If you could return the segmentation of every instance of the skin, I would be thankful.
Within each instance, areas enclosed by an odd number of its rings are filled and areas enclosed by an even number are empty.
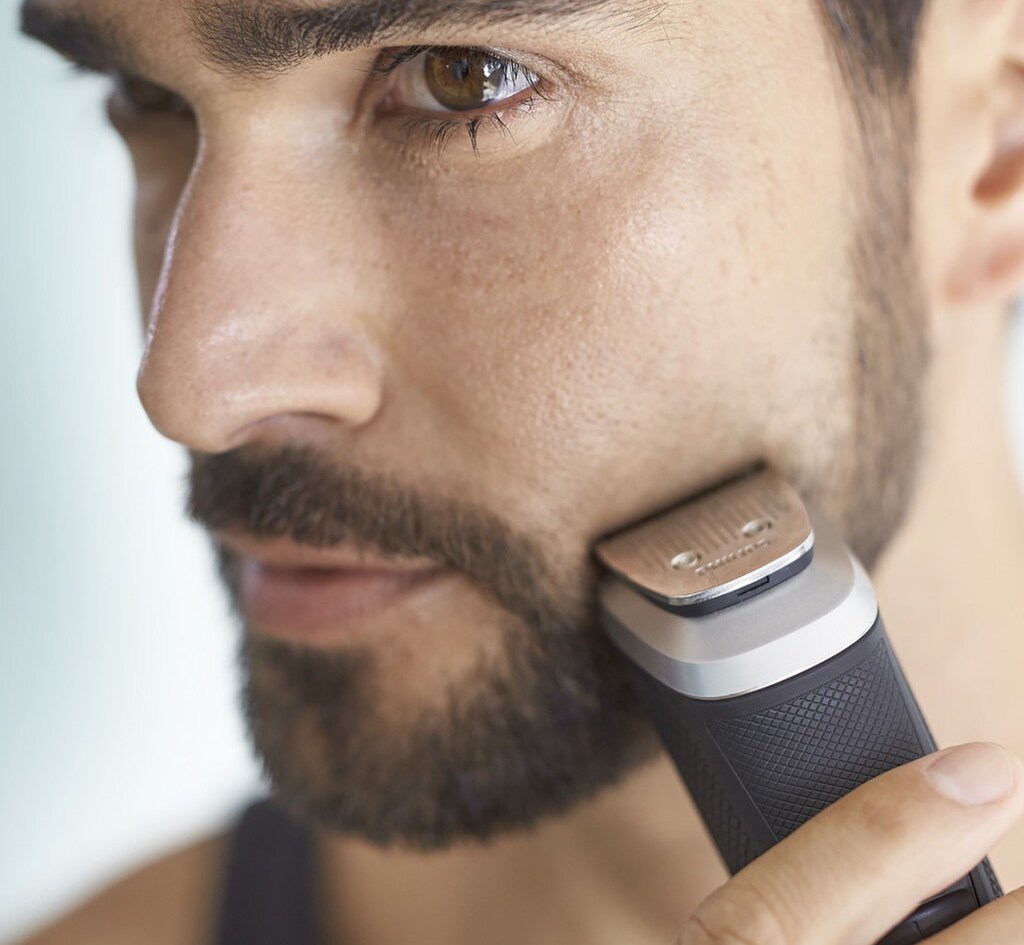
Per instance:
[[[370,121],[355,108],[370,53],[339,53],[270,80],[232,79],[199,57],[178,4],[89,0],[89,11],[118,17],[151,78],[188,100],[199,121],[114,114],[138,173],[136,249],[147,336],[138,392],[156,427],[195,452],[299,444],[340,465],[400,477],[498,513],[519,532],[538,537],[565,585],[583,589],[594,539],[757,459],[776,464],[839,525],[870,564],[907,514],[906,526],[875,574],[887,624],[933,630],[892,634],[940,742],[985,737],[1024,749],[1013,669],[1024,655],[1007,617],[1019,612],[1019,504],[998,420],[995,378],[1008,300],[1019,290],[1024,259],[1017,130],[1024,120],[1014,75],[1022,45],[1017,2],[948,0],[929,16],[915,88],[920,145],[913,178],[915,244],[885,247],[910,261],[914,284],[893,286],[905,352],[933,351],[930,375],[886,369],[877,346],[861,361],[865,328],[881,339],[887,312],[862,310],[852,250],[870,204],[852,106],[812,8],[670,2],[655,32],[548,33],[522,25],[498,35],[467,31],[408,41],[501,45],[566,65],[582,75],[516,124],[511,146],[501,136],[451,144],[440,158],[394,145],[395,127]],[[660,757],[565,817],[487,846],[422,855],[320,831],[319,864],[330,894],[322,921],[330,941],[668,941],[724,876],[668,763]],[[794,862],[825,868],[841,843],[851,865],[788,941],[852,941],[829,904],[871,912],[877,891],[851,836],[887,809],[900,829],[871,833],[916,880],[876,872],[898,890],[876,921],[897,917],[981,857],[1019,814],[1020,792],[959,819],[910,773],[882,778],[829,818],[798,834],[746,880],[791,916],[807,910],[785,881]],[[502,609],[462,576],[434,599],[415,635],[383,624],[375,656],[381,677],[403,682],[386,709],[397,725],[471,675]],[[922,403],[923,473],[910,503],[914,454],[893,410],[868,410],[881,388],[909,407]],[[995,864],[1008,888],[1024,880],[1024,842],[1019,833]],[[695,941],[743,883],[731,883],[685,928],[682,941]],[[988,558],[942,554],[950,528],[992,550]],[[967,605],[975,579],[986,583],[984,621]],[[945,831],[963,841],[934,851],[921,839]],[[976,924],[956,942],[1004,941]],[[894,455],[888,501],[876,472]],[[211,873],[217,847],[195,854]],[[765,908],[740,910],[754,923]]]

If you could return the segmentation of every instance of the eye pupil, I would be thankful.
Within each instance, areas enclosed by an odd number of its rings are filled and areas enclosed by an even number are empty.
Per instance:
[[[425,77],[430,92],[441,106],[447,109],[458,111],[478,109],[501,97],[507,78],[504,62],[484,53],[460,51],[456,52],[433,51],[425,57]]]

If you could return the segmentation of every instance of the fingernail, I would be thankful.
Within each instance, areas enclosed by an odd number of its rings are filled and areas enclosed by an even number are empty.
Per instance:
[[[927,776],[934,788],[943,795],[965,806],[977,806],[991,803],[1009,796],[1014,787],[1015,777],[1010,757],[1004,749],[997,745],[989,743],[969,743],[954,748],[940,755],[926,770]]]

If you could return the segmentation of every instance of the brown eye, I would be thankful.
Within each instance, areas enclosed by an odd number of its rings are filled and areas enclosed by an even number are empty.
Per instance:
[[[112,98],[118,105],[125,106],[134,111],[145,113],[163,113],[186,114],[192,111],[185,99],[170,90],[135,76],[115,72],[112,76],[114,86]]]
[[[475,156],[479,159],[482,141],[500,139],[506,156],[519,147],[511,129],[530,128],[525,117],[535,111],[544,114],[548,103],[554,101],[553,84],[501,50],[482,47],[427,46],[421,45],[384,49],[372,68],[376,76],[373,115],[381,131],[403,143],[403,154],[409,154],[418,143],[439,156],[457,133],[464,132]]]
[[[392,101],[428,112],[449,113],[478,111],[512,102],[538,87],[539,78],[519,63],[489,51],[470,48],[447,47],[413,48],[410,55],[401,57],[385,70],[395,76]]]
[[[523,70],[506,61],[476,50],[432,51],[425,55],[424,71],[427,87],[437,103],[446,109],[457,111],[475,110],[523,90],[515,87],[517,79],[525,79]],[[520,81],[523,88],[528,87],[529,81]],[[519,76],[510,75],[514,67]]]

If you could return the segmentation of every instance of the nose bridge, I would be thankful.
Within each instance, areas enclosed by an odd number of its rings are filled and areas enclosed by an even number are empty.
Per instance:
[[[315,415],[344,424],[364,425],[376,414],[381,398],[380,354],[366,329],[372,316],[370,299],[361,299],[354,287],[366,283],[353,275],[369,263],[365,245],[348,233],[339,218],[359,211],[333,206],[329,224],[318,182],[294,169],[288,155],[245,146],[244,138],[237,146],[217,148],[214,142],[205,142],[178,207],[165,252],[161,276],[150,310],[146,345],[138,377],[139,395],[154,424],[166,435],[194,449],[217,452],[237,444],[257,422],[291,414]]]

